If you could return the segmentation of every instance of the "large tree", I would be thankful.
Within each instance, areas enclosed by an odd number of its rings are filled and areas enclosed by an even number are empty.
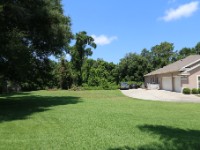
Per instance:
[[[0,69],[0,75],[9,80],[22,81],[27,79],[36,72],[33,71],[40,69],[39,73],[41,76],[44,69],[48,62],[48,57],[51,55],[57,55],[61,54],[65,50],[67,50],[72,34],[70,28],[71,25],[69,17],[64,16],[60,0],[1,0],[0,5]]]
[[[107,62],[102,59],[98,59],[95,61],[96,60],[91,61],[91,59],[84,64],[83,72],[83,76],[84,74],[88,74],[88,76],[87,80],[83,80],[90,86],[99,86],[104,87],[105,85],[112,84],[118,84],[118,78],[117,65],[111,62],[112,63]],[[88,67],[86,66],[90,65],[90,69],[88,71],[87,69]],[[88,63],[88,62],[92,62],[92,65]]]
[[[70,53],[72,57],[71,61],[73,66],[74,71],[75,69],[76,79],[75,84],[80,85],[78,86],[82,85],[82,68],[83,64],[87,57],[92,55],[92,48],[96,48],[96,44],[94,43],[94,39],[90,36],[87,35],[87,32],[83,31],[81,32],[80,32],[75,35],[75,39],[76,41],[74,46],[72,47],[71,48]]]
[[[173,52],[174,48],[173,43],[165,42],[163,42],[158,45],[152,47],[151,50],[151,58],[150,60],[154,70],[159,68],[163,68],[162,67],[167,65],[172,62],[174,55],[174,50]]]
[[[128,53],[130,54],[126,54],[126,56],[120,60],[119,67],[119,73],[120,81],[131,81],[142,82],[144,80],[143,76],[149,72],[150,72],[151,68],[149,61],[144,57],[143,57],[140,55],[133,53]]]
[[[185,47],[183,48],[178,52],[177,57],[178,61],[180,59],[182,59],[190,55],[195,54],[195,52],[193,48],[189,48]]]
[[[200,42],[198,42],[195,47],[194,50],[196,54],[200,55]]]
[[[59,84],[59,87],[62,89],[69,89],[71,87],[72,81],[72,77],[71,72],[72,74],[71,68],[69,62],[68,62],[63,58],[62,57],[57,67],[57,76]]]

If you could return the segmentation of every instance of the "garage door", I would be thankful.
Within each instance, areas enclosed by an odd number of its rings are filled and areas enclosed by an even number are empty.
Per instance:
[[[174,77],[174,91],[177,92],[181,92],[181,77]]]
[[[163,77],[162,80],[162,88],[163,90],[172,91],[172,78],[170,77]]]

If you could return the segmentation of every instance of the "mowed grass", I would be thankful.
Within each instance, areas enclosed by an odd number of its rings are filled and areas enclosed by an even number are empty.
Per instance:
[[[148,150],[191,150],[200,150],[200,104],[190,103],[179,103],[161,102],[137,100],[126,97],[118,90],[112,91],[41,91],[20,93],[11,95],[0,95],[0,149],[7,150],[20,150],[22,149],[27,150],[31,149],[36,150],[61,150],[59,149],[68,150]]]

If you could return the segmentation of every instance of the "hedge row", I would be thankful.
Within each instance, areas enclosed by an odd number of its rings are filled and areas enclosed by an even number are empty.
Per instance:
[[[200,87],[199,89],[195,88],[192,89],[188,88],[184,88],[183,91],[184,94],[200,94]]]

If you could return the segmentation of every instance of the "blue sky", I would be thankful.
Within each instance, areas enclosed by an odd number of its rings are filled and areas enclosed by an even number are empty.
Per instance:
[[[109,62],[118,63],[127,53],[131,52],[140,53],[143,48],[149,49],[153,46],[165,41],[173,43],[176,51],[184,47],[194,47],[200,40],[200,1],[196,0],[126,0],[62,0],[65,15],[70,16],[72,20],[72,30],[74,34],[80,31],[86,31],[90,35],[94,37],[98,47],[93,52],[93,59],[101,58]]]

